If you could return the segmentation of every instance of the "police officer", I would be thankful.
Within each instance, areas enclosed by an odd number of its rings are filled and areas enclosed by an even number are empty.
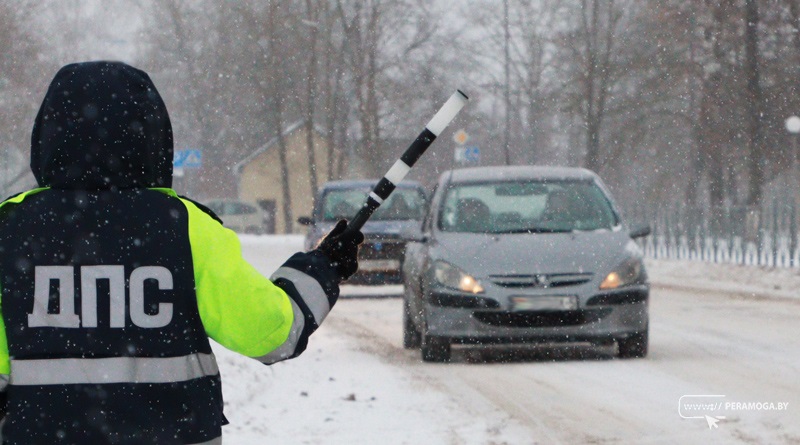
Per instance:
[[[35,121],[31,143],[31,169],[40,187],[12,197],[0,205],[0,386],[5,399],[2,432],[4,444],[220,444],[223,418],[220,376],[208,337],[230,349],[268,364],[297,356],[337,300],[340,282],[357,271],[356,251],[364,236],[358,231],[347,231],[344,220],[313,251],[293,255],[268,280],[242,258],[238,239],[205,207],[179,196],[170,188],[172,179],[173,139],[167,109],[147,74],[123,63],[100,61],[63,66],[52,81]]]

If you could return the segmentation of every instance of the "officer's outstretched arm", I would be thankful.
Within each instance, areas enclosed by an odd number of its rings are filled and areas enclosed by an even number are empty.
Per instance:
[[[210,337],[225,347],[268,364],[299,355],[305,348],[309,337],[327,315],[338,296],[340,276],[326,255],[319,251],[295,254],[274,273],[271,280],[262,275],[243,259],[237,234],[224,227],[188,200],[183,201],[189,213],[189,232],[192,251],[198,308],[205,330]]]

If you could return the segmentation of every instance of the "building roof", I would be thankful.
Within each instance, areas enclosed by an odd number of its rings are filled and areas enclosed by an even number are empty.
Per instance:
[[[265,144],[258,148],[234,165],[234,170],[239,174],[244,167],[257,157],[278,144],[278,138],[276,135]],[[286,137],[295,131],[304,127],[306,123],[306,119],[302,119],[296,121],[285,127],[282,133],[282,137]],[[320,134],[325,134],[325,130],[314,124],[315,131]]]

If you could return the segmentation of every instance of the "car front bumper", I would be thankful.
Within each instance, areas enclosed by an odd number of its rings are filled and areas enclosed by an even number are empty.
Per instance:
[[[646,284],[624,289],[599,293],[579,299],[578,307],[571,310],[523,311],[510,310],[501,300],[484,296],[464,294],[448,291],[436,291],[429,295],[425,303],[427,330],[428,335],[448,338],[455,343],[518,343],[541,342],[601,342],[624,338],[647,329],[649,288]]]

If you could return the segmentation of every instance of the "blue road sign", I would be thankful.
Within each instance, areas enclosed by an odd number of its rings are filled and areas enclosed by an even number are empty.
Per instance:
[[[478,164],[480,161],[480,150],[478,146],[461,146],[455,148],[455,161],[466,164]]]
[[[476,163],[480,161],[480,150],[478,146],[467,146],[465,148],[464,157],[466,162],[471,162]]]
[[[173,166],[176,168],[198,168],[202,166],[202,154],[201,150],[195,149],[186,149],[182,150],[175,150],[174,155]]]

